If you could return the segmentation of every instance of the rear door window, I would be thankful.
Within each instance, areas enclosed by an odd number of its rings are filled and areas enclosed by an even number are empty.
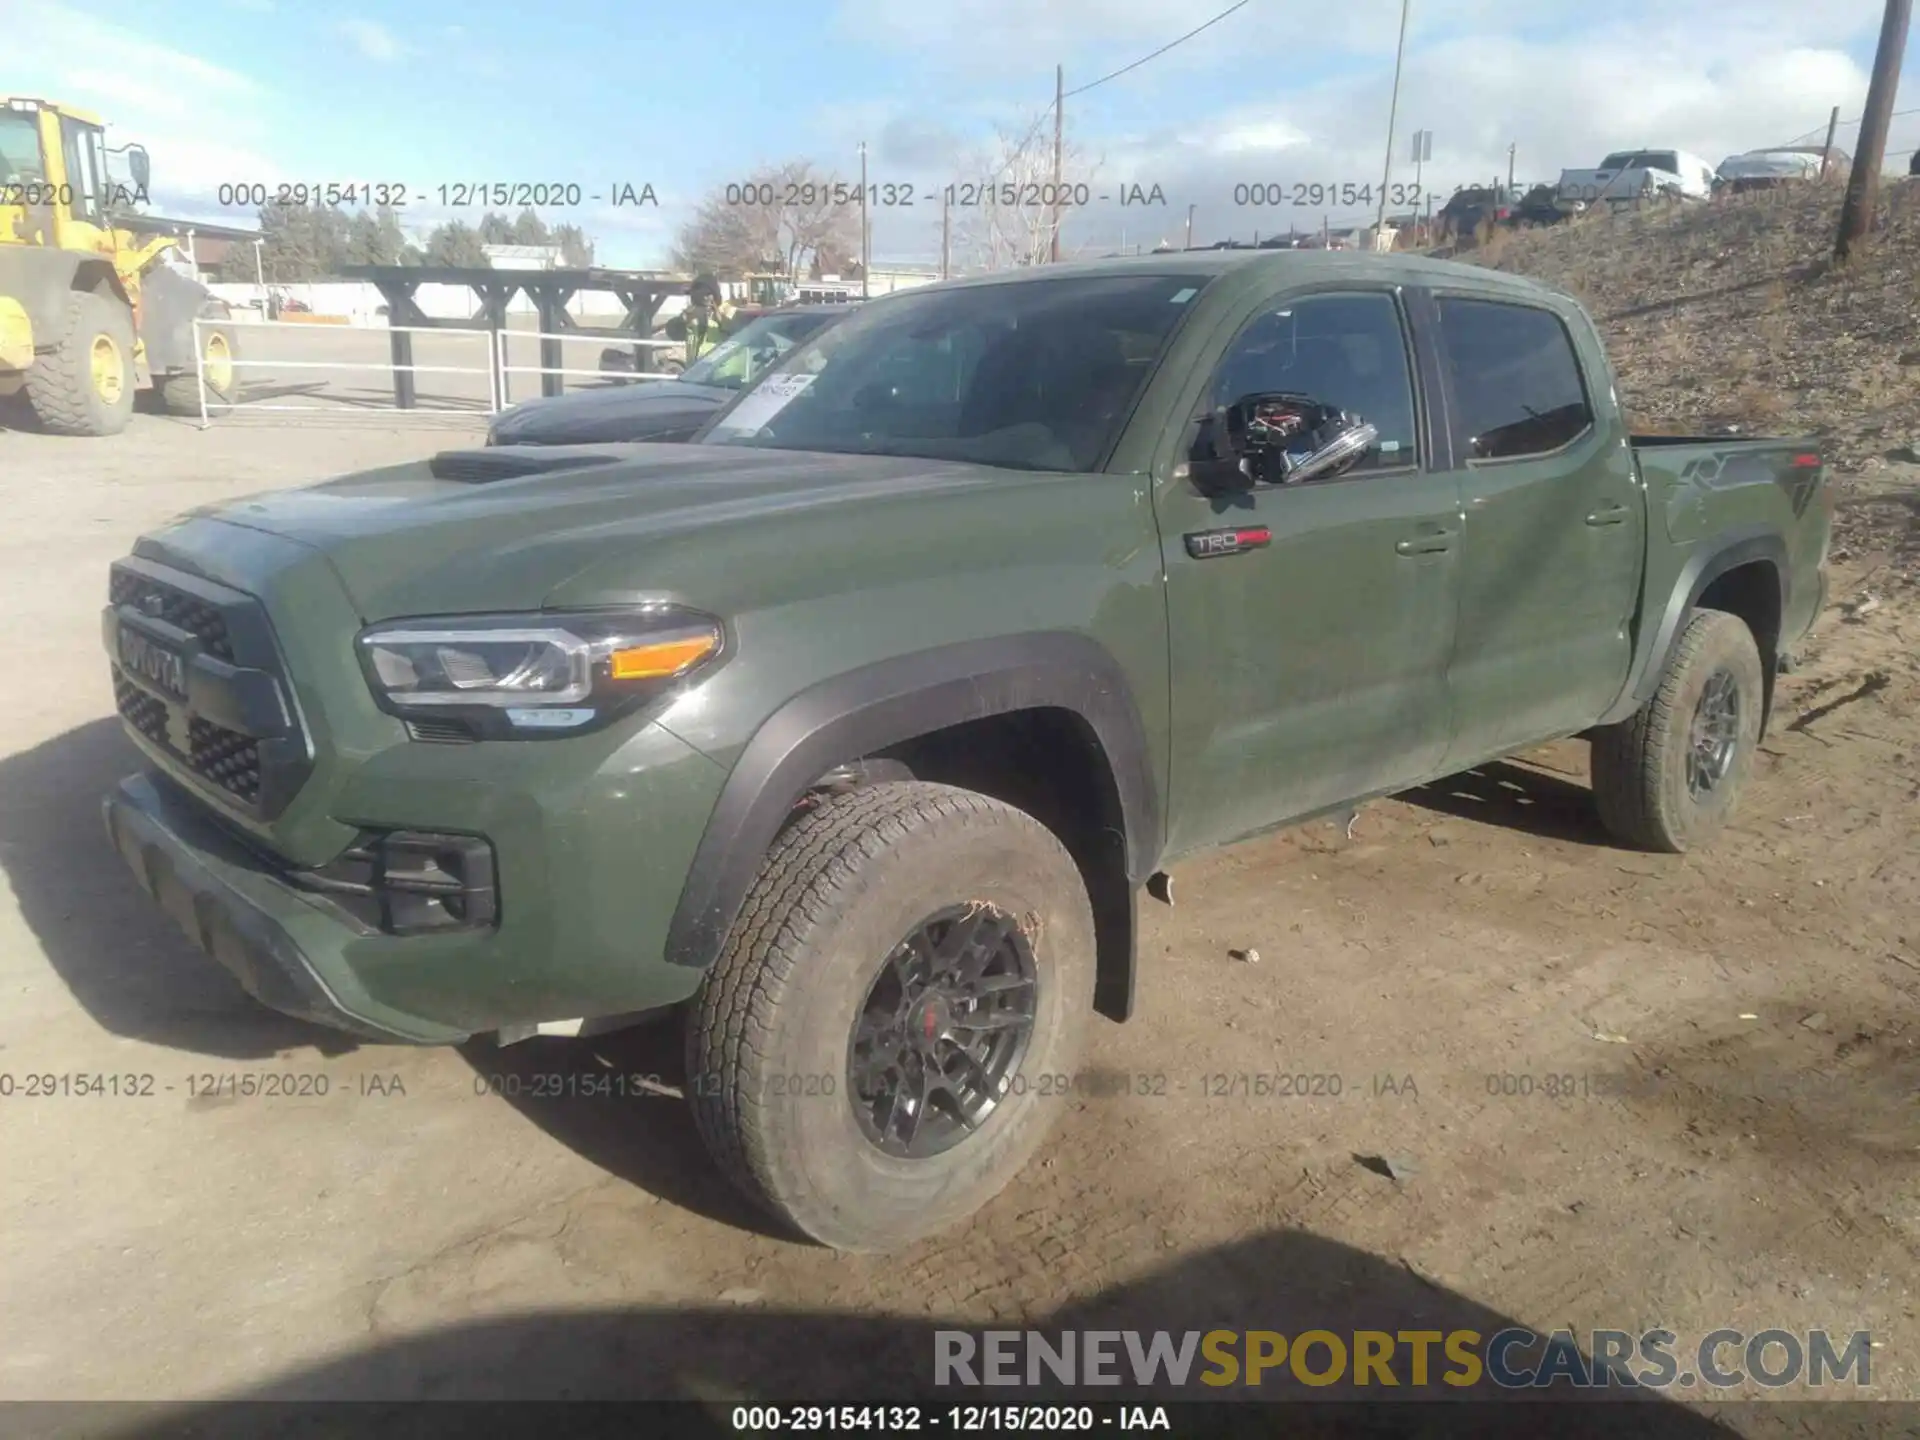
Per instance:
[[[1472,460],[1503,460],[1550,453],[1570,444],[1591,428],[1594,418],[1572,339],[1559,316],[1531,305],[1442,296],[1436,299],[1442,357],[1452,392],[1456,430],[1464,451]]]

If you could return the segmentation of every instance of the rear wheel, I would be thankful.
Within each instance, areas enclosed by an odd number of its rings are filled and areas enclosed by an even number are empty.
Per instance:
[[[128,308],[115,297],[76,291],[68,294],[60,343],[50,352],[37,356],[27,373],[25,389],[30,403],[41,424],[53,434],[106,437],[124,430],[132,414],[134,394],[134,338],[132,318]]]
[[[1031,816],[983,795],[947,786],[909,782],[875,784],[826,800],[777,839],[721,955],[702,985],[689,1027],[688,1088],[699,1129],[719,1164],[748,1195],[808,1237],[843,1250],[888,1251],[961,1221],[1003,1189],[1035,1149],[1060,1109],[1093,995],[1094,945],[1090,905],[1078,869],[1056,837]]]
[[[220,325],[203,325],[198,331],[201,350],[199,371],[169,375],[161,384],[161,396],[167,412],[177,415],[199,414],[201,409],[201,382],[204,377],[208,413],[220,413],[230,408],[238,393],[237,368],[238,352],[237,339],[231,327]]]
[[[1685,623],[1654,697],[1630,718],[1594,732],[1591,755],[1593,788],[1602,821],[1617,838],[1645,849],[1681,853],[1706,841],[1728,821],[1749,772],[1758,741],[1765,696],[1762,662],[1751,631],[1737,615],[1701,609]]]

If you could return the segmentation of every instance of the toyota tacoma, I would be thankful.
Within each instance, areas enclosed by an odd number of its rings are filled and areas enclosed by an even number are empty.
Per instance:
[[[1418,256],[1206,251],[1037,268],[887,296],[807,341],[685,444],[476,448],[205,508],[151,532],[112,568],[103,628],[119,715],[148,764],[105,799],[108,830],[143,887],[265,1005],[379,1040],[442,1043],[573,1033],[675,1010],[685,1023],[688,1102],[719,1166],[792,1229],[835,1248],[883,1251],[962,1220],[1015,1176],[1056,1115],[1092,1015],[1123,1021],[1135,1008],[1139,896],[1178,858],[1399,791],[1557,737],[1589,737],[1598,815],[1622,843],[1677,853],[1722,826],[1749,774],[1780,670],[1822,606],[1832,507],[1820,450],[1801,440],[1632,437],[1597,330],[1574,299],[1524,279]]]

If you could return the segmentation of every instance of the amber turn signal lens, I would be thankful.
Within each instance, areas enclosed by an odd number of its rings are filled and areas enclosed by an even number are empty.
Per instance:
[[[712,653],[718,646],[718,638],[709,633],[695,636],[628,647],[612,652],[609,658],[611,678],[615,680],[635,680],[673,676]]]

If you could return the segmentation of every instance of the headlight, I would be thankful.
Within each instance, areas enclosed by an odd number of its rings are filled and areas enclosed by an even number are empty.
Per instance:
[[[658,606],[645,609],[436,618],[383,623],[362,633],[357,646],[370,686],[383,709],[406,718],[457,721],[477,739],[576,734],[597,727],[679,687],[720,658],[725,646],[723,626],[713,617],[677,607]]]

